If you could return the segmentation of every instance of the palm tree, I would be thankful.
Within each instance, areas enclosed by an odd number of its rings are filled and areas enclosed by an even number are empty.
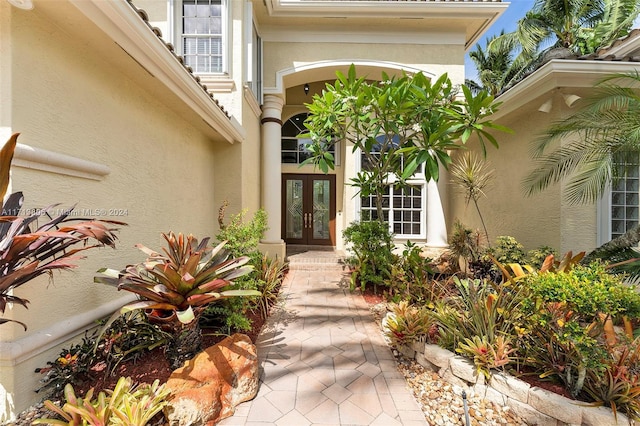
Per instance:
[[[516,38],[522,47],[523,53],[532,56],[543,50],[548,51],[558,48],[563,48],[574,54],[587,54],[595,52],[598,48],[607,45],[617,38],[627,34],[640,11],[640,0],[536,0],[531,10],[519,21],[517,30],[513,33],[508,34],[508,38]]]
[[[485,50],[478,44],[475,49],[468,54],[475,65],[478,72],[479,83],[472,80],[466,80],[466,85],[476,93],[483,89],[490,93],[493,97],[498,95],[516,83],[529,69],[530,61],[525,59],[525,55],[518,55],[519,46],[515,38],[504,39],[505,33],[503,29],[500,34],[487,40]],[[495,43],[497,39],[504,40],[503,42]]]
[[[572,203],[594,203],[601,197],[609,184],[617,181],[624,170],[616,165],[626,163],[625,159],[640,156],[640,75],[638,71],[628,73],[614,74],[603,79],[596,84],[594,92],[586,99],[584,107],[565,120],[554,123],[537,141],[534,153],[535,169],[527,177],[524,182],[527,194],[537,193],[551,185],[569,177],[566,197]],[[562,139],[565,143],[551,151],[547,151],[551,144]]]

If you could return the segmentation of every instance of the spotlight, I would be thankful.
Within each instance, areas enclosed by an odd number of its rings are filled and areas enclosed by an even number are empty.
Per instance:
[[[305,95],[308,95],[310,88],[309,84],[307,83],[305,83],[303,88]]]
[[[571,108],[581,97],[574,94],[564,94],[562,95],[566,105]]]
[[[552,107],[552,99],[550,98],[541,105],[538,109],[538,111],[545,113],[549,113],[551,111]]]

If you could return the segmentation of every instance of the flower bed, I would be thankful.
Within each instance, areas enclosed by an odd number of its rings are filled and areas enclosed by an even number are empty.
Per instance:
[[[411,345],[400,345],[396,348],[405,356],[414,360],[424,367],[436,372],[447,382],[460,386],[472,395],[478,395],[501,406],[507,406],[530,425],[562,425],[566,424],[590,426],[621,425],[632,424],[623,413],[617,413],[617,421],[611,409],[602,406],[598,407],[582,402],[573,400],[541,388],[533,386],[519,379],[505,373],[493,373],[488,382],[482,374],[478,374],[475,365],[471,361],[437,345],[415,342]]]

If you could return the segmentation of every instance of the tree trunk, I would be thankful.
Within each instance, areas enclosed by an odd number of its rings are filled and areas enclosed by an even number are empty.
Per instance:
[[[581,263],[588,264],[598,258],[607,258],[610,254],[613,251],[626,249],[637,245],[640,241],[640,226],[636,226],[624,234],[606,243],[595,249],[587,255],[584,258]]]
[[[174,370],[182,366],[184,362],[192,358],[202,350],[202,339],[201,330],[197,319],[183,326],[173,334],[165,349],[165,356]]]

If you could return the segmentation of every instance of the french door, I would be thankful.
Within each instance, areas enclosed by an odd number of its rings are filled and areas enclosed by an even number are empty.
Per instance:
[[[335,245],[335,175],[320,175],[282,174],[282,185],[283,202],[282,211],[282,238],[288,244],[315,245]]]

